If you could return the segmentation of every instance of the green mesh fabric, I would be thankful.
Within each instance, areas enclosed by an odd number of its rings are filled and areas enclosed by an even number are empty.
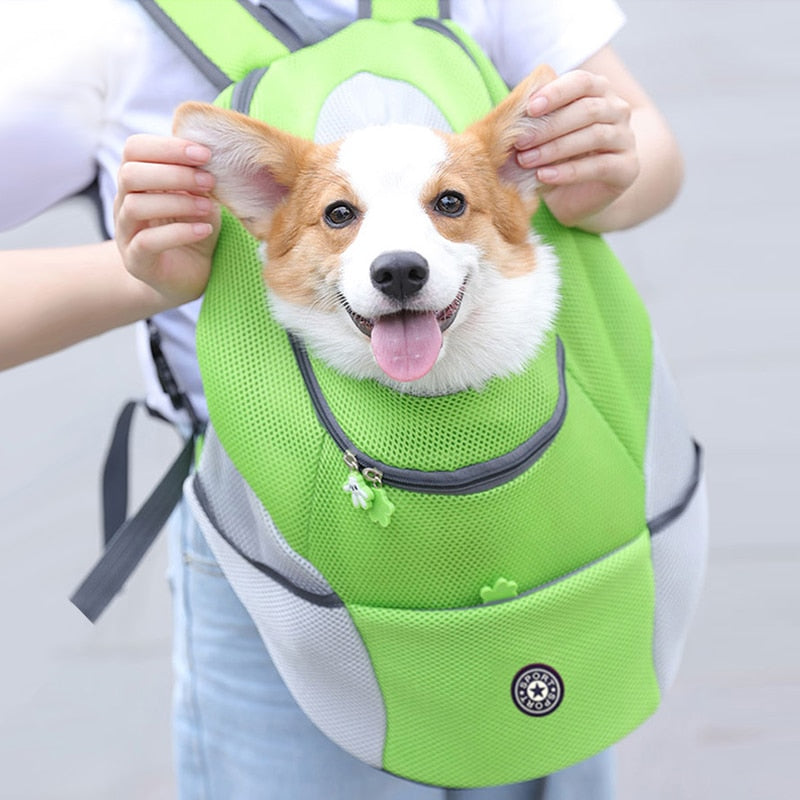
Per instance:
[[[357,73],[366,72],[386,78],[407,81],[435,100],[453,130],[460,130],[488,111],[498,98],[491,93],[470,56],[462,47],[436,30],[403,22],[387,23],[364,18],[355,22],[331,38],[292,54],[292,58],[274,61],[256,89],[250,107],[250,115],[295,134],[313,139],[320,108],[333,89]],[[341,53],[358,53],[358,58],[341,58]],[[456,77],[459,92],[452,92],[454,76]]]
[[[618,740],[647,717],[658,705],[659,695],[652,668],[652,634],[653,595],[647,531],[626,547],[593,566],[527,597],[486,607],[430,612],[356,606],[350,609],[369,650],[384,693],[387,712],[387,738],[384,754],[384,768],[421,782],[456,787],[520,781],[547,774],[588,757]],[[513,678],[522,666],[542,662],[555,668],[565,683],[562,704],[554,714],[532,718],[519,711],[509,698]]]
[[[568,370],[625,447],[639,469],[643,469],[652,369],[652,333],[647,312],[629,278],[602,237],[561,226],[545,207],[535,216],[534,225],[543,238],[554,246],[558,257],[562,282],[561,294],[562,300],[557,329],[568,353]]]
[[[632,539],[644,526],[644,484],[641,467],[573,373],[580,372],[580,361],[573,364],[572,343],[566,345],[568,410],[566,420],[554,442],[532,469],[509,483],[479,494],[459,496],[417,494],[386,487],[397,508],[389,529],[380,529],[352,504],[341,488],[348,471],[339,450],[318,422],[283,332],[272,322],[267,309],[254,240],[226,214],[217,257],[217,276],[209,286],[197,339],[211,416],[221,442],[291,545],[318,566],[334,588],[346,601],[390,607],[441,608],[477,604],[481,588],[501,576],[516,580],[523,592],[566,573]],[[415,414],[415,425],[405,425],[400,417],[378,422],[374,441],[388,443],[387,451],[431,459],[431,441],[441,443],[446,452],[437,462],[458,450],[461,461],[469,452],[470,438],[447,442],[440,431],[454,428],[448,417],[468,419],[476,431],[484,397],[466,391],[437,406],[439,414]],[[385,393],[370,382],[340,381],[336,406],[349,402],[355,409],[373,408]],[[544,402],[522,402],[516,416],[527,421],[526,436],[553,405],[555,370]],[[610,380],[619,370],[604,336],[593,336],[588,358],[611,364]],[[628,386],[619,378],[614,403],[627,403]],[[404,398],[401,407],[429,408],[426,398]],[[526,381],[524,377],[497,382],[497,389]],[[549,352],[541,357],[546,376],[553,361]],[[519,559],[519,552],[536,553],[535,558]],[[632,339],[632,353],[644,347]],[[646,414],[646,406],[632,420]],[[369,430],[363,425],[353,435]]]
[[[237,0],[217,0],[213,2],[200,2],[190,3],[185,0],[157,0],[157,4],[163,11],[199,49],[233,81],[239,80],[255,69],[288,53],[288,48],[276,38]],[[219,35],[220,21],[225,18],[225,36]]]
[[[361,451],[384,463],[403,468],[427,471],[443,470],[448,471],[501,456],[528,440],[551,417],[557,404],[559,392],[555,337],[551,336],[538,357],[517,381],[491,381],[483,390],[439,397],[420,398],[402,394],[380,385],[371,385],[366,396],[358,389],[358,401],[353,400],[353,382],[337,373],[318,359],[312,359],[315,375],[334,415],[345,432]],[[383,421],[380,425],[373,424],[376,419]]]
[[[481,588],[501,577],[516,581],[521,591],[532,589],[606,553],[635,536],[645,526],[642,511],[635,498],[643,491],[643,479],[572,381],[567,390],[574,389],[566,422],[553,444],[532,469],[510,482],[486,492],[461,496],[410,493],[390,488],[386,490],[397,508],[388,529],[380,529],[338,492],[345,477],[340,455],[333,444],[326,441],[321,455],[316,495],[309,526],[302,541],[292,540],[321,569],[333,587],[346,601],[394,608],[447,608],[479,604]],[[279,509],[271,502],[273,517]]]
[[[480,72],[483,81],[490,94],[493,106],[497,104],[508,94],[509,89],[491,61],[474,40],[465,34],[458,25],[450,20],[444,20],[443,24],[451,30],[462,43],[469,53],[474,64]]]
[[[293,365],[293,359],[286,336],[275,336],[275,327],[269,318],[255,241],[228,212],[224,210],[221,232],[215,254],[212,275],[207,287],[197,330],[197,351],[211,418],[223,444],[245,478],[260,494],[280,498],[287,511],[283,521],[293,530],[304,530],[306,523],[309,487],[316,469],[321,434],[317,432],[308,437],[298,435],[296,413],[309,418],[314,414],[301,377]],[[275,381],[282,388],[275,391]]]

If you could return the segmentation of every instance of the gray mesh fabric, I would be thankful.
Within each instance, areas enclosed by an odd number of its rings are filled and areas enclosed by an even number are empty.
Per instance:
[[[400,122],[407,124],[416,124],[444,131],[452,129],[440,110],[424,93],[409,83],[364,72],[355,75],[337,86],[326,99],[320,111],[314,138],[317,143],[324,144],[338,140],[350,132],[367,126]]]
[[[675,678],[688,628],[702,589],[706,560],[708,519],[708,507],[704,479],[702,479],[684,512],[651,538],[651,549],[655,583],[654,658],[656,676],[663,695]]]
[[[647,520],[651,520],[678,504],[692,481],[695,467],[695,448],[682,412],[677,391],[654,334],[653,341],[653,364],[645,462],[646,499],[645,504]]]
[[[346,608],[342,606],[326,607],[310,602],[264,574],[248,562],[218,533],[193,490],[191,477],[184,486],[188,502],[219,564],[237,595],[253,619],[272,659],[287,687],[305,713],[320,730],[345,750],[373,767],[381,768],[386,731],[386,715],[383,699],[367,652]]]
[[[210,516],[233,545],[251,559],[267,566],[284,576],[290,583],[314,594],[325,595],[332,593],[331,587],[318,570],[290,548],[261,503],[231,461],[210,425],[205,436],[199,473],[202,477],[206,501],[210,506]]]
[[[688,505],[677,518],[653,535],[651,544],[656,596],[654,631],[654,658],[657,680],[663,693],[674,680],[691,617],[700,595],[705,569],[708,524],[705,484],[702,478]],[[681,410],[677,391],[655,336],[653,346],[653,367],[645,462],[646,512],[649,521],[680,505],[694,479],[697,454]]]

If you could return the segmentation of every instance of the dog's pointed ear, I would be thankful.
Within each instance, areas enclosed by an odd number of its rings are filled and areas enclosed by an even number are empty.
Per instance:
[[[501,182],[512,185],[519,193],[524,203],[532,212],[538,203],[538,193],[539,183],[536,178],[535,170],[523,168],[517,163],[515,143],[542,123],[539,119],[530,117],[527,112],[527,105],[530,98],[537,90],[554,79],[557,75],[549,66],[541,65],[514,88],[512,92],[484,117],[469,127],[466,132],[479,138],[489,155],[492,166],[496,169]]]
[[[215,177],[214,197],[231,211],[251,233],[263,239],[273,213],[285,198],[296,179],[304,159],[314,144],[236,112],[197,102],[189,102],[181,105],[175,112],[173,130],[175,135],[208,147],[213,154],[205,169]]]

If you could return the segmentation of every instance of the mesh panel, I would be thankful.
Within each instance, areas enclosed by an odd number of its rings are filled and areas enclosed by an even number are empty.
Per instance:
[[[344,607],[329,608],[309,603],[268,578],[238,555],[217,533],[190,489],[187,494],[193,512],[220,566],[255,623],[275,665],[298,704],[320,730],[351,754],[376,767],[381,767],[385,733],[385,712],[382,696],[361,637]]]
[[[286,516],[276,521],[283,532],[292,531],[296,539],[291,543],[298,552],[304,552],[303,539],[312,494],[321,430],[306,436],[298,435],[297,423],[313,418],[313,409],[293,360],[288,341],[275,327],[269,316],[255,240],[225,211],[223,215],[222,230],[215,255],[215,276],[208,284],[197,332],[198,355],[211,418],[220,441],[258,497],[278,497]]]
[[[204,438],[203,452],[198,474],[204,488],[204,502],[210,506],[209,515],[228,540],[241,552],[258,563],[268,566],[302,589],[320,595],[331,594],[331,588],[316,568],[290,548],[265,509],[230,461],[215,434],[213,428],[209,427]]]
[[[519,781],[546,774],[587,757],[620,739],[655,710],[659,697],[651,662],[652,584],[648,576],[649,544],[646,532],[632,544],[599,563],[545,589],[516,600],[479,608],[436,612],[354,607],[353,616],[370,650],[387,704],[386,769],[422,782],[453,786],[476,786]],[[545,663],[564,679],[563,703],[549,716],[533,717],[521,713],[511,699],[511,684],[518,671],[531,663]]]
[[[330,93],[320,111],[314,137],[315,141],[322,144],[336,141],[352,131],[371,125],[387,124],[398,121],[408,124],[415,124],[440,130],[450,131],[448,122],[434,103],[418,89],[407,82],[385,78],[371,73],[361,72],[343,82]]]
[[[652,387],[647,436],[647,447],[645,463],[646,492],[646,513],[648,519],[652,519],[676,505],[692,481],[695,463],[695,450],[678,400],[677,391],[657,342],[654,342]]]
[[[339,595],[347,601],[379,606],[418,608],[443,608],[476,605],[480,600],[480,590],[500,577],[516,581],[522,592],[566,574],[631,540],[645,525],[642,506],[630,498],[643,495],[643,479],[607,427],[595,421],[593,408],[570,380],[570,414],[553,444],[532,469],[513,481],[486,492],[465,496],[419,495],[387,488],[396,509],[388,529],[379,528],[345,498],[339,500],[336,493],[346,475],[332,443],[323,450],[318,478],[320,495],[331,498],[314,506],[306,556],[318,566]]]
[[[573,229],[565,229],[543,208],[534,219],[536,230],[556,249],[562,280],[562,301],[556,327],[567,351],[567,367],[640,469],[643,465],[649,402],[652,351],[650,323],[642,302],[620,264],[600,237]]]
[[[708,513],[705,482],[702,478],[692,500],[678,519],[652,537],[652,555],[656,597],[654,643],[654,659],[657,678],[662,692],[667,690],[675,678],[690,621],[700,596],[704,577],[707,551]]]
[[[317,359],[312,360],[318,381],[330,408],[347,435],[361,451],[384,463],[403,468],[432,471],[441,470],[447,471],[499,457],[531,438],[552,415],[558,401],[559,384],[554,337],[550,337],[539,353],[522,375],[492,381],[481,391],[467,391],[442,397],[416,397],[400,393],[378,384],[357,383],[338,374]]]

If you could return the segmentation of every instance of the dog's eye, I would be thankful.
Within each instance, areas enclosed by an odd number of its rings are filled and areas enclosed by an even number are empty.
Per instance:
[[[466,207],[466,202],[463,195],[454,191],[449,190],[440,194],[434,202],[434,208],[437,212],[446,216],[455,217],[460,216],[464,211]]]
[[[357,212],[349,203],[341,201],[337,201],[332,203],[325,209],[324,216],[325,221],[330,227],[341,228],[351,224],[357,217]]]

